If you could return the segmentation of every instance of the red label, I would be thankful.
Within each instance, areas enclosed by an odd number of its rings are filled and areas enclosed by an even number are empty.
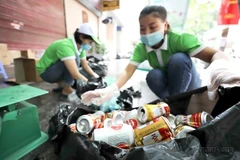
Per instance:
[[[115,146],[122,149],[130,149],[129,145],[125,143],[121,143]]]
[[[115,130],[119,130],[124,126],[122,124],[118,125],[112,126],[110,127]]]
[[[172,137],[172,136],[171,132],[167,129],[163,128],[161,128],[158,130],[163,139],[165,139],[171,137]]]
[[[131,125],[133,129],[136,129],[138,126],[138,121],[135,119],[130,119],[126,121],[126,124]]]

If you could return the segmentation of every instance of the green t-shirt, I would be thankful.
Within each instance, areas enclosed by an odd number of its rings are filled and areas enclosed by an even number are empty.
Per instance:
[[[82,59],[86,58],[86,55],[84,50],[78,51],[77,49],[75,40],[71,38],[68,38],[64,39],[58,40],[54,42],[48,47],[43,55],[39,61],[36,66],[36,68],[39,74],[43,73],[48,67],[55,63],[59,60],[63,61],[69,59],[74,59],[76,58],[76,54]]]
[[[205,48],[206,48],[198,39],[196,36],[186,33],[182,33],[182,34],[171,31],[169,31],[165,36],[164,42],[162,46],[161,47],[157,49],[153,49],[150,47],[146,46],[141,42],[137,44],[132,55],[130,63],[136,66],[137,66],[141,63],[146,60],[148,60],[151,67],[160,69],[164,71],[167,71],[166,67],[171,56],[176,53],[184,53],[189,55],[190,56],[194,56]]]

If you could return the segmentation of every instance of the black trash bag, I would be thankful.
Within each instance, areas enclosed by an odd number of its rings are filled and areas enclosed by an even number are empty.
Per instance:
[[[224,112],[220,115],[216,117],[213,121],[189,133],[186,138],[176,139],[166,142],[134,148],[126,153],[126,150],[117,148],[104,143],[90,140],[85,136],[78,133],[72,133],[66,125],[63,126],[61,132],[58,132],[58,136],[53,141],[58,142],[58,153],[59,159],[65,160],[66,159],[76,160],[81,159],[91,159],[100,160],[104,159],[108,160],[116,160],[114,159],[123,160],[162,160],[191,159],[211,160],[214,159],[240,159],[240,144],[239,146],[240,138],[240,104],[237,104]],[[81,109],[80,112],[73,114],[78,116],[71,116],[71,115],[67,118],[69,123],[74,123],[81,114],[85,114]],[[78,108],[77,110],[72,112],[77,112]]]
[[[105,77],[107,75],[108,69],[107,65],[105,64],[104,63],[102,60],[98,60],[97,58],[93,57],[87,57],[88,61],[88,64],[91,69],[101,77]],[[81,67],[79,68],[79,72],[87,78],[88,78],[88,79],[92,77]]]
[[[64,136],[64,129],[65,125],[68,125],[76,122],[79,116],[84,115],[82,114],[92,113],[92,111],[80,108],[78,108],[82,106],[74,106],[73,104],[67,103],[59,103],[57,106],[57,112],[49,121],[49,126],[48,131],[49,139],[54,143],[55,153],[59,153],[61,147],[62,141],[65,137]]]
[[[134,87],[130,87],[122,91],[120,91],[120,94],[118,98],[117,99],[117,104],[119,104],[119,106],[120,106],[122,110],[128,110],[126,111],[132,110],[133,100],[133,98],[139,98],[141,97],[141,93],[140,91],[136,91],[132,88]]]
[[[224,112],[219,115],[207,125],[203,126],[200,128],[190,133],[198,138],[201,144],[201,145],[206,153],[209,154],[209,157],[229,159],[233,158],[234,156],[238,156],[239,158],[236,159],[240,159],[240,108],[240,103],[239,103],[234,106],[228,109]],[[235,152],[239,152],[238,155],[235,155]]]
[[[85,86],[79,86],[75,80],[75,82],[73,86],[74,90],[75,88],[77,92],[76,91],[77,95],[80,95],[88,91],[94,90],[97,89],[105,88],[107,87],[107,83],[104,81],[102,77],[96,78],[91,77],[91,78],[88,79],[88,81]]]
[[[239,95],[240,91],[240,87],[237,87],[225,88],[221,86],[219,86],[218,91],[219,99],[216,104],[211,114],[214,118],[215,117],[229,108],[232,107],[232,106],[240,101],[240,97]]]
[[[89,140],[88,137],[79,133],[74,133],[70,131],[69,127],[65,126],[63,133],[65,138],[62,140],[62,144],[61,149],[58,155],[59,159],[62,160],[115,160],[123,158],[126,155],[127,151],[122,149],[117,148],[109,145],[103,142],[93,141]]]

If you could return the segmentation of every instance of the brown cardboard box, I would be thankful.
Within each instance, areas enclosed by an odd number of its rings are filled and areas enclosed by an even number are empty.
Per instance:
[[[8,55],[8,49],[7,44],[0,43],[0,61],[1,61],[3,65],[7,65],[10,64],[9,58]]]
[[[21,57],[28,58],[35,59],[35,52],[29,49],[27,50],[22,50],[21,53]]]
[[[38,74],[36,70],[36,65],[38,61],[38,60],[26,58],[17,58],[15,59],[14,60],[14,66],[16,82],[27,82],[25,81],[33,82],[42,81],[42,80]]]

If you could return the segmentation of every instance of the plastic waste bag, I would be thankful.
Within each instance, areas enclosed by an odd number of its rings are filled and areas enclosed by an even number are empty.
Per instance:
[[[136,147],[129,150],[126,150],[111,146],[105,143],[93,141],[87,137],[78,133],[71,132],[68,125],[76,122],[77,118],[81,115],[89,113],[90,112],[77,107],[72,111],[63,112],[61,109],[50,121],[49,131],[56,134],[51,134],[50,138],[55,146],[56,153],[61,160],[65,160],[69,159],[74,160],[92,159],[99,160],[152,160],[191,159],[199,159],[203,160],[222,159],[240,159],[240,144],[239,146],[240,138],[240,104],[229,106],[235,101],[239,101],[236,95],[232,100],[229,96],[239,93],[239,88],[222,88],[218,102],[221,103],[221,98],[225,98],[224,104],[217,104],[214,109],[219,107],[225,105],[225,111],[215,117],[215,119],[209,123],[189,133],[186,138],[172,140],[168,142],[158,143],[152,145],[148,145],[140,147]],[[176,105],[179,97],[181,100],[178,106],[185,108],[187,106],[181,106],[183,101],[194,93],[198,92],[199,94],[206,90],[202,88],[195,91],[182,94],[174,97],[170,97],[167,99],[169,103],[175,101],[174,105]],[[66,119],[65,113],[70,113]],[[60,115],[64,114],[64,116]],[[58,118],[63,117],[65,118]]]

